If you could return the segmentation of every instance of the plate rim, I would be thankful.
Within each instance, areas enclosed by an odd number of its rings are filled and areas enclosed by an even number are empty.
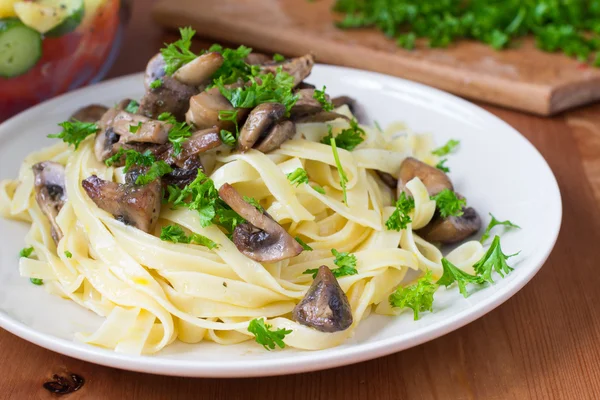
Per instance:
[[[537,273],[545,263],[555,246],[562,223],[562,199],[556,176],[543,156],[529,140],[509,124],[483,108],[457,96],[423,84],[384,74],[352,68],[320,64],[315,64],[319,70],[333,70],[355,74],[363,74],[363,78],[371,78],[379,82],[390,81],[398,85],[448,101],[462,108],[479,115],[487,122],[495,124],[499,129],[509,131],[530,148],[549,173],[554,194],[552,206],[556,208],[553,219],[550,244],[543,253],[532,253],[534,267],[477,304],[461,311],[450,320],[442,320],[402,335],[401,341],[396,336],[346,348],[338,354],[315,352],[297,353],[294,357],[241,361],[194,361],[171,358],[161,358],[150,355],[128,355],[42,333],[16,320],[0,309],[0,327],[25,340],[52,351],[92,363],[127,370],[173,376],[214,378],[261,377],[292,374],[320,370],[357,363],[385,356],[425,343],[458,329],[490,312],[520,291]],[[14,116],[0,124],[0,132],[15,124],[19,124],[30,116],[70,97],[74,98],[103,86],[118,86],[121,81],[142,80],[143,73],[134,73],[87,86],[45,101]]]

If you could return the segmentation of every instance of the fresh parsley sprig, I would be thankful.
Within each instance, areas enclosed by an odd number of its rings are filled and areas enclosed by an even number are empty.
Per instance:
[[[500,241],[500,237],[496,235],[493,240],[489,248],[483,257],[478,262],[473,265],[473,268],[477,274],[480,277],[487,282],[493,283],[492,272],[495,271],[502,277],[510,273],[514,269],[507,264],[507,259],[518,254],[507,255],[502,252]]]
[[[469,295],[466,289],[466,284],[469,283],[478,284],[482,284],[486,282],[482,277],[478,276],[471,275],[461,270],[455,266],[449,261],[443,257],[441,261],[443,269],[443,274],[441,278],[436,282],[439,285],[443,285],[448,288],[452,283],[456,282],[458,285],[460,293],[465,297]]]
[[[338,135],[335,136],[336,144],[338,147],[350,151],[354,150],[357,146],[363,142],[366,135],[365,131],[361,128],[356,120],[353,119],[349,121],[350,127],[341,131]],[[329,145],[333,136],[332,128],[331,125],[328,125],[328,134],[321,139],[321,143]]]
[[[466,205],[466,200],[457,196],[455,192],[449,189],[445,189],[436,195],[429,197],[436,202],[436,205],[442,217],[445,218],[452,216],[461,216],[464,214],[463,209]]]
[[[448,155],[455,151],[458,146],[460,145],[460,140],[450,139],[447,143],[440,147],[433,150],[432,154],[440,157]]]
[[[335,108],[334,107],[333,103],[327,99],[327,96],[325,92],[326,88],[324,85],[322,90],[315,89],[313,94],[313,98],[318,101],[321,105],[323,110],[326,111],[331,111]]]
[[[258,66],[252,66],[246,63],[245,60],[252,51],[252,49],[242,45],[235,49],[229,48],[225,48],[218,44],[214,44],[209,48],[209,52],[219,52],[223,58],[223,63],[219,68],[212,76],[213,82],[218,81],[225,85],[236,83],[240,80],[245,82],[252,76],[258,73]]]
[[[335,249],[331,249],[332,254],[335,255],[334,264],[339,267],[331,270],[333,275],[337,278],[344,276],[358,274],[356,267],[356,256],[347,252],[339,252]],[[308,269],[303,272],[303,274],[311,274],[314,280],[318,272],[318,268],[316,269]]]
[[[160,50],[161,53],[165,62],[165,73],[170,76],[182,66],[194,60],[198,56],[190,50],[191,45],[191,41],[196,32],[190,27],[179,28],[181,39],[169,44],[164,43],[166,47]]]
[[[24,248],[20,250],[19,255],[19,257],[29,258],[30,257],[34,250],[33,246],[25,248]]]
[[[222,141],[229,146],[234,147],[236,143],[239,136],[238,114],[238,110],[220,110],[218,115],[218,119],[224,121],[230,121],[234,123],[235,129],[235,133],[228,130],[222,129],[220,131],[220,136]]]
[[[309,179],[306,171],[302,168],[297,168],[297,169],[287,175],[287,177],[291,184],[296,186],[297,187],[302,184],[304,183],[308,183]]]
[[[58,138],[63,140],[64,142],[74,146],[76,151],[81,142],[91,135],[96,133],[99,129],[98,125],[95,123],[84,122],[72,120],[70,121],[65,121],[59,124],[63,129],[59,134],[49,134],[47,138]]]
[[[218,247],[218,244],[206,237],[202,235],[195,233],[190,234],[192,235],[187,236],[184,231],[180,226],[176,225],[169,225],[161,228],[160,239],[164,241],[169,241],[175,243],[185,243],[187,244],[192,243],[201,245],[206,247],[209,249],[213,249]]]
[[[160,177],[161,177],[172,172],[172,168],[163,160],[155,161],[145,173],[138,176],[135,181],[136,185],[145,185],[152,182]]]
[[[397,308],[409,308],[413,310],[414,320],[419,320],[419,312],[432,311],[433,307],[434,295],[439,286],[433,282],[432,273],[431,271],[427,271],[427,273],[413,284],[406,287],[399,286],[388,298],[388,300],[391,306]]]
[[[272,326],[268,324],[267,325],[263,319],[252,319],[247,328],[250,333],[254,334],[256,343],[260,344],[267,350],[274,350],[277,346],[282,349],[285,348],[285,344],[283,340],[287,334],[292,333],[292,330],[287,330],[282,328],[275,330],[271,330]]]
[[[192,135],[192,131],[193,127],[185,122],[178,122],[172,114],[168,112],[164,112],[158,116],[158,120],[159,120],[172,125],[172,127],[168,133],[168,139],[172,144],[175,155],[179,155],[182,150],[182,143],[188,139]]]
[[[173,171],[172,168],[165,162],[161,160],[157,161],[152,153],[148,149],[143,153],[139,153],[138,151],[131,149],[126,150],[121,147],[118,152],[106,160],[105,161],[105,165],[110,166],[119,161],[125,156],[125,165],[123,170],[126,174],[133,166],[149,167],[144,173],[137,176],[135,183],[138,185],[145,185]]]
[[[396,209],[394,211],[387,220],[385,224],[388,230],[393,230],[400,231],[406,228],[408,224],[412,222],[412,220],[409,214],[415,207],[415,203],[413,198],[407,196],[403,191],[395,204]]]
[[[483,243],[490,237],[490,233],[493,228],[497,226],[504,226],[506,230],[507,229],[520,229],[520,226],[517,225],[508,220],[503,221],[499,221],[495,216],[490,213],[489,215],[491,216],[491,220],[486,229],[480,240],[481,243]]]

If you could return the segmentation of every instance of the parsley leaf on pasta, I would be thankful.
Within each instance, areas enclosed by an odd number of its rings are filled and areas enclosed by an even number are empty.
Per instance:
[[[441,278],[435,283],[438,285],[443,285],[447,287],[456,282],[458,285],[460,293],[466,298],[469,294],[466,289],[466,284],[469,283],[478,284],[482,284],[486,282],[482,277],[478,276],[471,275],[461,270],[455,266],[449,261],[443,257],[441,261],[443,269],[443,274]]]
[[[500,237],[496,235],[494,238],[490,247],[482,259],[475,263],[473,267],[478,276],[487,282],[493,283],[492,273],[494,270],[502,277],[514,270],[507,264],[506,260],[517,254],[507,255],[502,252],[500,241]]]
[[[406,196],[406,195],[403,191],[400,196],[395,205],[396,209],[394,211],[387,220],[385,224],[388,230],[394,230],[399,231],[406,228],[408,224],[412,222],[411,218],[408,214],[415,208],[414,198]]]
[[[503,221],[499,221],[495,216],[490,213],[491,218],[492,218],[480,240],[481,243],[484,243],[490,236],[490,232],[494,227],[499,226],[504,226],[506,230],[507,229],[510,229],[515,228],[520,229],[520,226],[517,225],[508,220]]]
[[[434,294],[438,288],[438,285],[432,282],[432,272],[428,270],[425,275],[418,280],[415,284],[405,287],[400,286],[389,296],[388,301],[392,307],[401,308],[410,308],[413,310],[414,320],[419,320],[419,312],[432,311],[433,306]]]
[[[20,253],[19,254],[20,257],[29,258],[33,252],[34,250],[33,246],[21,249]]]
[[[457,196],[455,192],[449,189],[445,189],[436,195],[429,197],[436,202],[436,205],[442,217],[445,218],[452,216],[461,216],[464,214],[463,209],[466,204],[466,200]]]
[[[356,267],[356,256],[347,252],[339,252],[335,249],[331,249],[332,254],[335,255],[334,264],[339,267],[331,270],[333,275],[337,278],[344,276],[358,274]],[[318,268],[314,269],[308,269],[303,272],[303,274],[311,274],[314,280],[318,272]]]
[[[60,133],[47,135],[48,138],[58,138],[63,140],[64,142],[74,146],[76,151],[81,142],[89,136],[96,133],[99,128],[96,123],[92,123],[76,121],[65,121],[59,124],[63,129]]]
[[[300,184],[304,183],[308,183],[309,181],[307,173],[303,168],[298,168],[288,175],[287,173],[287,177],[291,184],[296,186],[297,188]]]
[[[213,249],[218,247],[217,243],[206,237],[197,233],[193,233],[189,236],[186,235],[184,231],[180,226],[176,225],[170,225],[161,228],[160,239],[164,241],[170,241],[174,243],[193,243],[197,244],[202,245],[210,249]]]
[[[445,156],[455,151],[456,149],[460,143],[460,141],[454,139],[450,139],[446,144],[432,151],[432,155],[433,154],[440,157]]]
[[[313,98],[318,101],[321,105],[324,111],[331,111],[335,108],[331,101],[327,100],[326,93],[325,95],[326,85],[325,87],[324,85],[322,90],[315,89],[314,91]]]
[[[267,350],[273,350],[277,346],[282,349],[285,348],[285,344],[283,340],[287,334],[292,333],[292,330],[287,330],[282,328],[275,330],[271,330],[272,326],[265,323],[263,319],[253,319],[248,326],[248,331],[255,335],[255,341],[263,346]]]
[[[351,151],[364,141],[365,131],[360,127],[355,119],[353,119],[348,123],[350,123],[350,127],[341,131],[338,135],[335,136],[335,139],[337,147],[342,148],[346,150]],[[332,129],[332,125],[328,125],[328,134],[321,139],[321,143],[330,145],[332,137],[334,138]]]

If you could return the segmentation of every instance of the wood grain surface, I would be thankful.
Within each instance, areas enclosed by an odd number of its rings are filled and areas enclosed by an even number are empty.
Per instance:
[[[159,0],[154,9],[155,20],[166,26],[173,27],[192,25],[197,31],[216,39],[243,43],[255,48],[292,55],[301,55],[312,51],[321,62],[370,70],[399,76],[425,83],[470,98],[543,115],[549,115],[600,99],[600,69],[593,68],[560,54],[550,54],[536,50],[532,40],[522,40],[516,48],[500,52],[480,43],[464,41],[445,49],[429,49],[423,43],[414,51],[399,49],[393,40],[385,38],[382,33],[369,29],[345,31],[335,28],[332,22],[341,17],[330,10],[335,0]]]
[[[492,312],[465,327],[428,343],[376,360],[320,372],[258,379],[198,379],[166,377],[130,372],[99,366],[67,357],[38,347],[0,329],[0,399],[57,399],[41,386],[54,375],[78,374],[87,381],[78,392],[61,397],[68,400],[91,399],[208,399],[212,400],[255,399],[265,400],[302,399],[386,400],[397,399],[563,399],[600,399],[600,276],[599,271],[600,215],[598,207],[600,196],[600,105],[549,119],[530,116],[492,107],[485,107],[518,129],[541,151],[556,175],[563,198],[564,214],[563,225],[556,247],[547,262],[534,279],[512,298]],[[147,1],[138,0],[134,6],[133,18],[120,57],[111,73],[113,77],[142,70],[147,60],[163,42],[172,40],[174,35],[161,32],[150,20]],[[210,42],[201,40],[195,46],[206,47]]]

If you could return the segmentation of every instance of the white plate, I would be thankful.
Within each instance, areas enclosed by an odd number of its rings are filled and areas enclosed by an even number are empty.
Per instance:
[[[454,137],[461,140],[460,151],[450,157],[451,177],[457,188],[488,222],[487,212],[522,225],[523,229],[509,232],[501,239],[505,253],[522,252],[512,260],[515,270],[508,276],[464,299],[455,287],[447,291],[440,289],[436,295],[433,313],[424,313],[419,321],[412,321],[412,311],[395,318],[373,315],[361,323],[354,337],[342,346],[322,351],[306,352],[289,349],[267,352],[251,341],[229,347],[206,342],[195,345],[176,343],[154,356],[129,356],[75,342],[73,338],[76,331],[92,331],[102,322],[101,318],[69,301],[53,296],[18,275],[18,257],[28,225],[0,219],[0,326],[29,341],[54,351],[91,362],[119,368],[170,375],[202,377],[245,377],[287,374],[329,368],[376,358],[426,342],[458,328],[484,315],[511,297],[535,275],[550,253],[559,232],[562,210],[558,185],[547,163],[532,145],[510,126],[482,109],[456,97],[423,85],[384,75],[345,68],[317,65],[309,81],[320,86],[326,83],[328,92],[334,95],[347,94],[359,100],[370,117],[383,125],[400,120],[417,132],[431,132],[439,145]],[[30,152],[52,143],[45,135],[58,131],[56,124],[66,119],[78,107],[92,103],[100,103],[111,106],[124,97],[140,98],[143,90],[142,75],[138,74],[110,81],[76,91],[39,105],[0,125],[0,179],[15,177],[22,159]]]

